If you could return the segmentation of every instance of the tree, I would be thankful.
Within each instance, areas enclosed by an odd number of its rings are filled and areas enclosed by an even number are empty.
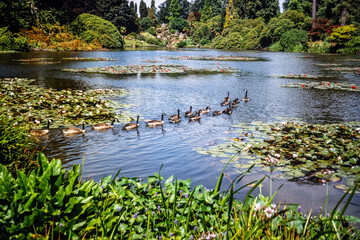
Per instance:
[[[31,14],[30,7],[30,2],[22,0],[2,0],[0,3],[0,16],[1,20],[0,23],[0,27],[8,27],[9,31],[15,32],[19,31],[22,27],[23,29],[27,29],[33,25],[34,25],[36,17]]]
[[[157,22],[157,18],[155,12],[156,11],[152,8],[148,8],[148,13],[147,17],[151,20],[153,26],[156,26]]]
[[[226,8],[226,12],[224,28],[225,29],[233,19],[239,18],[237,11],[238,10],[234,7],[233,0],[229,0],[229,4],[227,10]]]
[[[203,6],[201,12],[200,10],[201,16],[201,21],[205,22],[212,17],[212,10],[210,4],[210,0],[205,0],[205,2]]]
[[[309,17],[311,16],[312,8],[312,1],[310,0],[290,0],[287,6],[287,10],[296,10],[296,11],[304,13],[305,15]]]
[[[180,8],[180,17],[186,19],[190,11],[191,4],[190,3],[188,0],[179,0]]]
[[[138,10],[138,6],[136,2],[135,3],[135,12],[136,14]]]
[[[142,0],[140,2],[139,10],[140,16],[141,19],[147,17],[148,12],[147,11],[147,7],[146,3]]]
[[[171,28],[179,31],[179,32],[183,32],[187,30],[189,28],[189,24],[185,19],[181,18],[173,18],[171,22],[170,21],[170,26]]]
[[[179,0],[171,0],[170,6],[169,9],[170,15],[168,19],[170,21],[175,18],[179,17],[180,15],[180,7]]]
[[[312,28],[315,28],[316,26],[316,0],[313,0],[312,7]]]
[[[97,16],[86,13],[82,14],[72,22],[71,27],[75,34],[79,35],[82,39],[89,43],[96,41],[100,42],[104,47],[109,48],[121,48],[123,45],[123,40],[119,31],[112,23]]]
[[[128,33],[129,32],[137,32],[138,30],[138,26],[136,22],[137,17],[133,10],[130,7],[127,0],[98,0],[98,4],[97,7],[100,17],[101,17],[109,21],[115,25],[119,30],[122,26],[126,27]]]
[[[140,25],[143,30],[147,30],[149,28],[153,26],[153,23],[149,17],[146,17],[140,20]]]
[[[247,12],[246,17],[250,19],[254,19],[260,17],[261,17],[266,20],[265,21],[265,22],[269,22],[271,18],[276,17],[280,11],[279,4],[278,0],[254,0],[252,1],[248,1],[247,6]]]
[[[170,16],[169,8],[171,3],[171,0],[165,0],[164,2],[159,5],[158,18],[158,22],[163,23],[167,23]]]
[[[333,29],[333,31],[330,36],[330,39],[336,43],[340,45],[344,45],[347,42],[354,36],[356,32],[356,27],[355,29],[354,25],[344,25],[346,26],[341,26],[337,28]]]
[[[134,1],[130,1],[130,5],[129,3],[130,8],[134,10],[135,12],[135,6]]]
[[[156,11],[155,0],[152,0],[151,3],[151,8],[155,11]]]

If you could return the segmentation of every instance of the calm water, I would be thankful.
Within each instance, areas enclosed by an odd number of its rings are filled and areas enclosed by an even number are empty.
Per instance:
[[[58,131],[53,131],[44,140],[46,156],[62,159],[64,168],[68,168],[75,164],[81,164],[85,157],[84,175],[98,180],[121,169],[121,176],[146,178],[159,170],[163,163],[162,174],[165,178],[173,175],[179,179],[191,178],[194,184],[202,184],[209,188],[213,188],[224,165],[221,159],[197,153],[194,148],[207,146],[223,142],[220,138],[237,136],[232,132],[232,125],[242,122],[262,121],[269,122],[275,121],[277,117],[297,118],[309,123],[335,123],[347,121],[360,121],[359,92],[326,91],[306,89],[281,88],[280,84],[298,81],[274,77],[273,75],[296,74],[320,75],[329,77],[326,81],[346,82],[360,84],[359,74],[347,73],[326,70],[326,64],[342,64],[347,66],[360,67],[360,56],[316,55],[295,53],[241,52],[210,50],[184,50],[180,51],[158,50],[143,51],[75,52],[0,54],[0,77],[24,77],[37,79],[39,84],[44,87],[60,89],[66,88],[81,89],[114,88],[123,88],[130,92],[129,96],[114,98],[119,102],[132,104],[130,111],[141,115],[142,119],[160,119],[161,113],[175,114],[178,108],[183,112],[189,109],[190,104],[196,109],[210,107],[214,110],[221,110],[220,103],[229,90],[232,98],[243,98],[243,88],[249,89],[250,102],[246,104],[242,103],[231,116],[224,115],[215,117],[203,116],[200,123],[183,121],[178,124],[165,123],[163,128],[148,129],[142,121],[138,131],[126,132],[121,130],[122,124],[116,125],[114,129],[102,132],[88,130],[86,135],[66,138]],[[142,62],[148,58],[164,62],[156,64],[180,64],[190,67],[214,68],[218,66],[222,68],[232,67],[241,70],[237,73],[209,75],[160,75],[106,76],[108,75],[61,72],[62,68],[81,68],[99,66],[146,64]],[[301,203],[303,210],[313,208],[315,212],[325,199],[325,186],[305,184],[276,180],[272,189],[284,184],[274,201],[292,203]],[[181,56],[193,55],[231,55],[261,57],[267,61],[247,62],[227,62],[168,60],[160,57]],[[22,64],[11,60],[36,57],[54,58],[55,63],[50,65]],[[81,62],[63,61],[62,57],[106,57],[118,60],[110,62]],[[330,206],[334,205],[341,196],[343,192],[330,185]],[[236,167],[229,166],[225,172],[233,179],[237,174]],[[264,173],[258,172],[245,179],[244,183],[261,178]],[[262,190],[265,195],[269,193],[269,182],[266,181]],[[358,215],[359,208],[351,207],[349,212]],[[356,196],[353,202],[360,202],[360,197]],[[237,197],[241,198],[245,191]]]

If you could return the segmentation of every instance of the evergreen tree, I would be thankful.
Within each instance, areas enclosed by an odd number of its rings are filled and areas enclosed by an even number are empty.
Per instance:
[[[228,26],[233,19],[239,18],[239,16],[235,7],[233,3],[233,0],[229,0],[229,2],[228,6],[226,10],[225,20],[224,29]]]
[[[136,2],[135,3],[135,11],[136,15],[138,11],[138,6]]]
[[[147,7],[146,3],[142,0],[140,1],[139,10],[141,20],[142,18],[147,17]]]
[[[18,0],[1,0],[0,5],[0,16],[1,20],[0,23],[0,27],[8,27],[9,31],[16,32],[21,28],[26,29],[33,25],[36,18],[36,16],[32,14],[31,10],[30,1]]]
[[[100,16],[114,24],[119,30],[121,26],[122,27],[126,27],[128,33],[129,32],[134,32],[138,31],[138,26],[136,23],[136,18],[137,18],[134,12],[130,7],[128,1],[129,0],[98,0],[98,3],[97,8]]]
[[[248,1],[248,7],[247,18],[252,19],[259,18],[257,17],[262,17],[267,22],[272,18],[277,16],[279,14],[280,10],[279,5],[279,1],[277,0],[255,0],[251,1]]]
[[[153,11],[156,11],[155,0],[152,0],[151,3],[151,8],[155,10]]]
[[[159,5],[158,18],[158,22],[161,23],[167,23],[169,22],[168,19],[170,16],[169,8],[171,3],[171,0],[165,0],[164,2]]]
[[[135,12],[135,6],[134,1],[130,1],[130,5],[129,3],[130,8],[134,10]]]
[[[156,11],[152,8],[148,8],[148,13],[147,17],[151,20],[153,26],[156,26],[157,22],[157,18],[155,12]]]
[[[186,19],[188,16],[190,12],[190,9],[191,5],[189,1],[187,0],[179,0],[180,8],[180,17]]]
[[[179,0],[171,0],[171,1],[169,9],[170,15],[168,18],[169,21],[171,21],[171,20],[180,16],[180,7]]]
[[[212,17],[212,10],[210,4],[210,0],[205,0],[205,2],[203,6],[201,12],[200,10],[201,16],[201,21],[204,22],[205,22]]]

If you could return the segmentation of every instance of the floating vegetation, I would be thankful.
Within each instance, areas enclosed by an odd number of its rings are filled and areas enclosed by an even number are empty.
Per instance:
[[[352,91],[360,91],[359,87],[354,84],[342,83],[319,82],[318,82],[304,82],[300,83],[292,83],[280,85],[283,87],[302,88],[311,89],[311,88],[327,90],[331,89],[335,90]]]
[[[116,59],[107,58],[97,57],[81,57],[83,58],[75,57],[71,57],[69,58],[62,58],[63,60],[80,61],[115,61]]]
[[[283,78],[287,78],[304,79],[317,79],[321,77],[319,76],[314,75],[302,74],[289,74],[287,75],[274,75],[273,77]]]
[[[329,67],[331,68],[327,68],[327,70],[339,71],[344,72],[351,72],[356,74],[360,74],[360,70],[359,67]]]
[[[340,181],[342,178],[346,178],[346,185],[353,186],[360,178],[360,135],[359,122],[343,124],[307,124],[299,122],[287,122],[270,124],[262,122],[253,122],[233,126],[238,136],[227,142],[205,148],[197,148],[196,151],[202,154],[209,154],[215,157],[227,158],[235,154],[237,155],[233,160],[235,167],[242,168],[247,168],[253,164],[259,167],[266,171],[272,171],[276,172],[275,178],[291,180],[300,183],[324,183],[329,181],[336,182]]]
[[[143,73],[141,74],[167,73],[169,74],[171,73],[186,74],[217,73],[230,73],[237,72],[237,70],[230,68],[222,68],[202,69],[188,68],[184,66],[180,65],[129,65],[125,66],[121,66],[99,67],[88,68],[70,69],[63,69],[63,71],[77,72],[98,73],[114,74],[118,75],[119,74],[123,75]]]
[[[161,63],[162,61],[155,60],[149,59],[142,62],[153,63]]]
[[[128,121],[131,117],[130,113],[123,111],[120,113],[118,112],[127,106],[117,103],[108,98],[126,94],[124,90],[120,89],[110,90],[106,89],[102,89],[85,91],[68,89],[59,91],[52,89],[47,89],[32,85],[35,80],[16,78],[8,78],[0,80],[0,98],[3,99],[3,107],[8,116],[17,119],[18,123],[23,123],[28,124],[32,128],[44,127],[35,125],[41,122],[45,122],[49,119],[53,120],[52,127],[56,128],[60,126],[78,124],[85,120],[91,124],[103,121],[110,121],[116,117],[123,122]]]
[[[55,59],[51,58],[31,58],[29,59],[13,59],[12,61],[20,62],[22,64],[56,64],[60,62],[56,61],[52,61]]]
[[[169,57],[162,57],[166,59],[185,60],[199,60],[218,61],[265,61],[265,59],[253,57],[235,56],[229,55],[231,56],[226,56],[220,55],[222,56],[187,56]]]

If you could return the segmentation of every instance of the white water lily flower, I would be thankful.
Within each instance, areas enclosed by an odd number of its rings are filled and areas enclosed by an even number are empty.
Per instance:
[[[275,157],[279,159],[281,156],[280,154],[275,154]]]

